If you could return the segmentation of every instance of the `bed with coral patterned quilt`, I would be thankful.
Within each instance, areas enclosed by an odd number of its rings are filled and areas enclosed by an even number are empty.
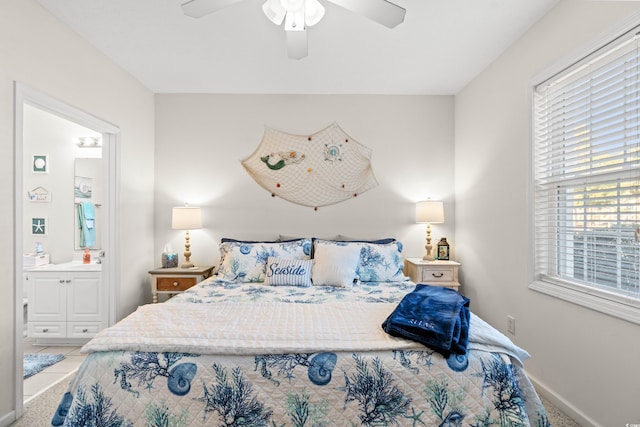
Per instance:
[[[391,242],[339,243],[314,244],[314,262],[309,259],[310,248],[306,240],[292,253],[280,243],[265,249],[263,242],[222,242],[218,274],[161,304],[145,305],[115,325],[99,333],[82,350],[89,352],[52,418],[52,425],[77,426],[286,426],[548,426],[545,411],[521,364],[529,355],[473,313],[470,317],[468,347],[465,354],[443,352],[415,341],[386,334],[381,325],[405,297],[417,288],[395,268],[399,263],[391,249],[381,255]],[[358,255],[349,262],[340,261],[351,256],[345,248],[356,246]],[[378,267],[369,265],[374,258]],[[383,281],[365,281],[374,277]]]

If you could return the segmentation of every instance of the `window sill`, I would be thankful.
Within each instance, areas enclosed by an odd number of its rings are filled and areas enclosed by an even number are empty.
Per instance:
[[[640,325],[640,301],[633,298],[625,298],[624,296],[564,282],[551,282],[538,280],[528,285],[530,289],[609,315],[624,320]]]

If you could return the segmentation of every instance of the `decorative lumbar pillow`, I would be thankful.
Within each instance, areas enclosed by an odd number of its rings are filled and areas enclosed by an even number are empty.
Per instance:
[[[296,286],[307,287],[312,285],[311,278],[313,260],[288,259],[284,258],[269,257],[267,262],[264,285],[279,286]]]
[[[325,243],[319,242],[315,244],[314,263],[312,273],[312,281],[314,285],[323,285],[341,287],[351,287],[357,278],[356,271],[359,261],[361,248],[353,245],[339,245],[331,243]]]
[[[226,241],[221,243],[219,248],[221,253],[221,258],[218,270],[218,277],[223,279],[241,282],[264,282],[267,262],[269,257],[273,257],[295,259],[310,259],[311,247],[311,241],[307,238],[293,241],[272,243],[264,242],[251,243],[244,241]]]

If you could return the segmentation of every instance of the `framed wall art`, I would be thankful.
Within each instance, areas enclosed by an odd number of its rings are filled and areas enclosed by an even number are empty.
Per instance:
[[[33,173],[48,173],[49,169],[48,155],[33,155],[32,164],[32,169]]]
[[[32,217],[31,222],[31,235],[43,236],[47,235],[47,219],[44,217]]]
[[[42,186],[39,186],[27,192],[27,195],[29,202],[34,202],[47,203],[51,202],[51,192]]]
[[[79,176],[75,176],[74,192],[76,200],[79,199],[92,199],[92,178]]]

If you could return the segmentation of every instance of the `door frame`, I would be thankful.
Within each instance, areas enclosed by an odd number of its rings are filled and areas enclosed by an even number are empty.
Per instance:
[[[62,118],[98,132],[102,134],[103,146],[102,158],[104,163],[105,201],[103,215],[106,228],[103,234],[103,249],[105,253],[102,268],[102,283],[108,287],[108,326],[115,324],[119,289],[117,277],[119,269],[119,235],[118,231],[119,169],[118,165],[120,140],[120,131],[119,127],[43,93],[18,82],[14,82],[14,247],[14,306],[15,390],[14,405],[16,419],[21,417],[24,411],[23,394],[23,370],[21,369],[23,356],[23,261],[21,255],[24,251],[23,244],[24,221],[23,214],[24,195],[23,190],[23,153],[24,105],[28,104]]]

